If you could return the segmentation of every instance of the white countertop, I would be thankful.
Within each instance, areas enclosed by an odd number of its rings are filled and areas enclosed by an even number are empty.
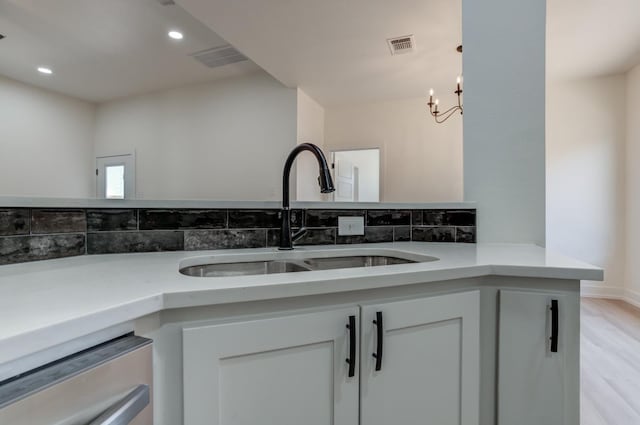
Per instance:
[[[163,309],[259,300],[367,289],[490,275],[551,278],[579,280],[603,280],[603,271],[596,267],[548,252],[542,248],[530,245],[496,244],[459,244],[403,242],[378,244],[301,247],[295,249],[293,255],[308,255],[311,250],[318,256],[334,256],[338,250],[346,255],[384,255],[390,250],[402,251],[408,255],[427,255],[437,257],[438,261],[367,268],[358,268],[251,276],[204,278],[183,276],[178,271],[180,262],[193,257],[212,257],[216,261],[249,261],[253,258],[278,253],[274,248],[213,251],[96,255],[4,266],[0,266],[0,365],[111,326],[126,322]]]
[[[123,200],[88,198],[72,198],[18,197],[0,196],[0,207],[48,208],[131,208],[194,209],[279,209],[283,206],[280,200],[266,201],[201,200],[159,200],[131,199]],[[431,209],[476,209],[476,202],[454,202],[407,203],[365,202],[292,201],[290,207],[300,209]]]

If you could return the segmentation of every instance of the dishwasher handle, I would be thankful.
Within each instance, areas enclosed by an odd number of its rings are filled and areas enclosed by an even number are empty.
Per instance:
[[[138,386],[125,397],[109,408],[97,418],[87,425],[128,425],[143,409],[149,405],[150,399],[150,394],[149,385],[142,384]]]

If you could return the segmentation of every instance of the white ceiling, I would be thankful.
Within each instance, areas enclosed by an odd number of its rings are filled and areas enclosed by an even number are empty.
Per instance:
[[[222,36],[252,60],[287,86],[301,88],[324,106],[345,103],[354,103],[374,100],[426,96],[430,87],[443,94],[443,104],[453,103],[455,79],[461,71],[462,58],[455,49],[461,42],[461,0],[189,0],[176,0],[180,5]],[[414,53],[391,56],[386,39],[409,34],[415,35],[416,49]]]
[[[640,62],[640,0],[548,0],[547,9],[547,69],[549,78],[574,78],[607,75],[625,72]]]
[[[91,101],[100,102],[115,98],[252,72],[259,68],[250,61],[210,69],[195,60],[188,54],[226,44],[225,40],[176,5],[163,6],[156,0],[0,0],[0,33],[7,37],[0,41],[0,74],[23,82]],[[179,42],[167,38],[167,31],[177,29],[184,33],[184,39]],[[37,66],[48,66],[54,70],[54,75],[46,76],[36,72]]]
[[[454,101],[453,85],[462,65],[462,56],[454,50],[462,38],[460,0],[175,0],[181,5],[163,6],[156,0],[0,0],[0,33],[8,37],[0,41],[0,75],[95,102],[257,71],[256,63],[289,87],[300,87],[324,106],[387,99],[425,96],[432,86],[446,105]],[[573,78],[625,72],[640,62],[640,0],[548,0],[547,65],[549,78]],[[228,43],[225,39],[253,60],[209,70],[188,54]],[[391,56],[386,38],[414,34],[417,51],[408,54]],[[171,28],[185,32],[185,39],[177,43],[165,35]],[[53,67],[54,74],[46,77],[35,70],[42,65]]]

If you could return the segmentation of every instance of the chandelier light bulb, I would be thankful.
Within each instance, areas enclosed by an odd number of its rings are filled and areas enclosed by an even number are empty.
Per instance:
[[[429,91],[429,97],[427,102],[429,113],[435,120],[438,125],[443,123],[456,114],[463,115],[463,105],[462,98],[463,90],[462,86],[463,78],[462,72],[456,76],[456,90],[452,92],[457,96],[457,104],[455,104],[449,108],[445,106],[440,109],[440,100],[437,98],[434,99],[434,90],[432,87]]]

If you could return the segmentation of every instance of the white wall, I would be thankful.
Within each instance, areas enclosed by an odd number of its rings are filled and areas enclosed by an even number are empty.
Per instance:
[[[545,234],[545,155],[544,151],[545,113],[544,95],[545,91],[545,44],[546,0],[463,0],[464,90],[464,198],[469,201],[477,201],[478,215],[478,242],[515,242],[544,244]]]
[[[624,75],[566,81],[548,82],[546,106],[546,154],[547,246],[553,250],[604,268],[606,284],[583,282],[590,294],[614,296],[621,295],[624,282],[625,236],[625,170],[626,108],[625,100],[626,82]]]
[[[443,124],[436,124],[426,109],[426,97],[371,103],[330,107],[325,109],[325,151],[370,148],[381,148],[381,202],[429,202],[462,200],[462,117],[456,116]]]
[[[626,226],[627,240],[626,263],[626,291],[625,295],[627,299],[640,307],[640,173],[640,128],[640,65],[627,74],[627,139],[626,162],[626,191],[627,205]]]
[[[86,198],[94,196],[95,190],[95,181],[92,172],[94,166],[93,153],[93,128],[95,117],[95,108],[92,104],[34,87],[0,76],[0,194],[4,196],[61,197]]]
[[[149,199],[278,200],[281,195],[282,165],[288,153],[296,144],[296,90],[287,88],[264,72],[113,101],[98,106],[96,124],[96,156],[136,152],[136,187],[138,198]]]
[[[302,89],[297,88],[297,143],[312,143],[322,148],[329,161],[329,152],[324,150],[325,126],[325,112],[323,107],[305,93]],[[302,201],[326,201],[331,198],[327,195],[321,194],[317,179],[319,175],[317,162],[315,158],[311,153],[304,152],[296,158],[296,178],[292,177],[292,183],[296,182],[296,190],[291,190],[291,193],[297,193],[296,199]]]

